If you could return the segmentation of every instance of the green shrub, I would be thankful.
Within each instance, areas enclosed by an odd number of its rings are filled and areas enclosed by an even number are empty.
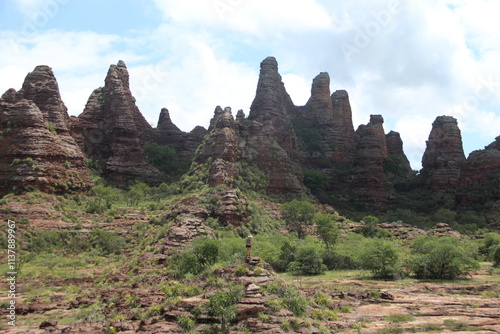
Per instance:
[[[125,245],[125,239],[114,232],[110,232],[99,228],[97,228],[92,230],[89,237],[89,241],[92,246],[93,247],[99,250],[104,254],[120,254],[122,250]]]
[[[194,248],[194,253],[198,259],[198,260],[202,266],[210,265],[216,263],[219,257],[220,242],[209,238],[202,238],[201,241],[197,241]]]
[[[194,320],[191,317],[184,315],[177,317],[177,323],[185,332],[189,332],[193,330],[195,328],[196,324]]]
[[[248,269],[245,265],[242,265],[238,266],[235,270],[235,274],[238,276],[244,276],[248,273]]]
[[[294,313],[297,316],[301,316],[305,315],[307,309],[308,303],[307,299],[303,296],[298,291],[291,288],[287,288],[284,292],[282,298],[282,303],[283,307]]]
[[[199,286],[192,284],[184,284],[177,281],[172,281],[162,286],[161,289],[165,294],[166,298],[179,297],[190,297],[195,296],[201,294],[202,290]]]
[[[310,275],[318,275],[324,273],[327,268],[323,263],[322,257],[317,247],[307,245],[305,246],[298,247],[297,251],[296,260],[288,264],[289,271],[293,272],[297,274]]]
[[[399,265],[399,258],[398,251],[394,243],[381,239],[368,239],[361,250],[360,257],[360,261],[363,269],[369,270],[373,273],[374,277],[383,278],[399,278],[402,274],[402,270]]]
[[[469,271],[479,269],[480,265],[469,253],[466,248],[461,245],[459,239],[448,237],[440,237],[442,238],[424,236],[413,240],[412,247],[415,254],[410,261],[410,267],[418,278],[454,279],[465,274]]]

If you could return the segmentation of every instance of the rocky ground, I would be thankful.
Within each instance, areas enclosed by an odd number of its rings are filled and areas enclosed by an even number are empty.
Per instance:
[[[224,267],[212,267],[200,276],[178,281],[165,270],[165,260],[179,252],[185,244],[200,235],[213,235],[214,231],[205,224],[210,212],[198,205],[198,199],[193,197],[171,204],[168,210],[145,210],[129,207],[120,208],[114,215],[80,214],[78,232],[85,233],[97,226],[125,235],[133,234],[138,243],[123,254],[99,257],[82,254],[67,255],[56,252],[28,262],[24,265],[17,283],[18,293],[16,327],[7,325],[7,294],[0,295],[0,333],[179,333],[188,332],[179,320],[188,317],[196,321],[192,332],[200,333],[219,323],[219,319],[209,314],[205,307],[211,295],[225,288],[233,282],[241,285],[245,295],[236,305],[237,317],[231,326],[231,333],[423,333],[427,332],[442,333],[500,333],[500,271],[485,262],[480,271],[471,273],[469,279],[452,281],[423,281],[412,279],[397,281],[372,280],[367,273],[359,271],[329,272],[322,276],[302,277],[276,274],[258,258]],[[29,223],[20,224],[20,229],[75,229],[75,223],[68,221],[73,214],[67,203],[65,211],[59,208],[63,200],[54,197],[44,198],[42,204],[39,197],[20,196],[9,199],[2,209],[4,214],[18,221],[23,217],[28,219]],[[172,218],[166,230],[159,230],[144,251],[133,252],[149,236],[141,234],[138,226],[146,227],[153,217],[161,217],[160,212]],[[297,291],[300,295],[295,300],[305,300],[305,310],[300,314],[293,306],[284,307],[275,301],[285,299],[286,291]],[[398,233],[418,235],[424,232],[401,225]],[[7,280],[1,280],[0,291],[7,291]],[[434,232],[450,232],[446,226],[439,226]]]

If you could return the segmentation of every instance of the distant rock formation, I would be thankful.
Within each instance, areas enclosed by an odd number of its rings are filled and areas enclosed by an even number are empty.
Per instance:
[[[434,122],[428,141],[426,142],[427,146],[422,159],[422,173],[426,180],[427,185],[435,190],[449,192],[454,192],[458,186],[462,167],[466,160],[463,149],[461,133],[456,119],[450,116],[438,116]]]
[[[399,133],[394,131],[390,131],[386,136],[387,152],[388,156],[396,159],[398,161],[394,161],[400,165],[397,167],[402,168],[401,172],[404,172],[401,174],[405,174],[412,175],[412,169],[409,161],[403,149],[403,142]],[[403,171],[406,170],[406,173]]]
[[[306,168],[317,169],[331,168],[334,164],[345,163],[350,163],[353,157],[356,146],[356,135],[353,128],[351,110],[347,92],[343,91],[337,91],[330,95],[330,78],[328,73],[322,72],[313,80],[310,98],[305,106],[296,108],[292,116],[293,124],[301,145],[301,153],[302,163]]]
[[[87,191],[92,185],[85,164],[85,158],[69,131],[69,118],[66,107],[61,99],[57,81],[51,68],[47,66],[37,66],[25,79],[21,90],[17,92],[13,89],[9,89],[0,100],[0,193],[5,193],[14,189],[29,190],[31,186],[44,192],[63,193],[70,191]]]
[[[500,135],[493,143],[485,147],[485,149],[471,152],[461,171],[460,186],[457,196],[457,203],[459,208],[463,210],[475,209],[484,205],[491,204],[500,200]]]
[[[290,117],[291,113],[295,107],[285,88],[278,70],[278,65],[275,58],[269,57],[262,62],[256,96],[252,104],[248,118],[251,122],[244,126],[245,137],[241,157],[247,161],[257,164],[259,168],[268,174],[268,183],[267,192],[271,194],[280,194],[299,193],[303,190],[302,183],[302,173],[299,162],[296,137]]]
[[[107,180],[118,186],[125,187],[131,180],[140,179],[149,183],[157,183],[160,178],[160,172],[148,163],[144,150],[144,145],[146,141],[152,140],[152,128],[140,112],[136,104],[129,87],[129,75],[124,61],[119,61],[117,65],[111,65],[107,74],[104,87],[94,90],[90,97],[82,114],[72,118],[73,125],[72,130],[75,137],[87,156],[100,162],[104,169],[104,175]]]
[[[358,139],[353,174],[353,190],[357,193],[356,201],[373,208],[383,211],[389,202],[388,193],[384,170],[384,158],[388,156],[387,144],[383,126],[384,120],[381,115],[371,115],[370,122],[366,125],[361,125],[357,130]]]
[[[182,131],[172,122],[168,108],[163,108],[160,114],[157,128],[153,129],[154,141],[161,145],[168,145],[175,149],[182,160],[192,160],[195,154],[196,149],[200,146],[207,131],[204,127],[200,126],[195,127],[191,132],[187,133]]]

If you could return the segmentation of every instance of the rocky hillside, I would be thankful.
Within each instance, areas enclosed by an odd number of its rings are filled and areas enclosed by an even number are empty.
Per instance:
[[[500,170],[498,140],[483,150],[473,152],[467,160],[464,155],[460,130],[455,118],[440,115],[434,123],[422,161],[423,169],[418,175],[411,168],[404,152],[400,134],[393,131],[385,132],[383,115],[372,115],[368,123],[354,130],[348,93],[343,90],[330,91],[330,74],[323,72],[313,79],[310,98],[305,106],[296,106],[285,89],[275,57],[268,57],[262,62],[254,100],[247,118],[241,110],[234,117],[230,108],[217,108],[208,130],[200,126],[186,134],[172,122],[167,108],[161,110],[157,128],[151,127],[141,113],[130,90],[128,69],[123,61],[110,67],[102,87],[92,92],[83,112],[77,117],[69,117],[60,96],[56,80],[49,66],[38,66],[27,78],[19,93],[12,89],[6,92],[0,101],[2,123],[0,170],[1,191],[5,193],[14,189],[33,185],[46,192],[60,193],[71,190],[88,190],[91,184],[84,163],[87,158],[101,166],[104,178],[114,185],[125,187],[136,180],[156,184],[168,180],[148,156],[146,145],[153,143],[162,147],[170,147],[180,162],[194,162],[187,176],[214,187],[220,184],[275,195],[311,193],[321,201],[345,210],[386,211],[426,191],[441,194],[464,210],[482,208],[486,202],[494,206],[499,197],[498,186]]]

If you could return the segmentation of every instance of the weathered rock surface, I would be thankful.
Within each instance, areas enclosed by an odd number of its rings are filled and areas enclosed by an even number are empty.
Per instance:
[[[230,187],[234,187],[237,178],[236,165],[238,154],[238,138],[235,132],[235,123],[231,112],[231,108],[227,107],[223,111],[221,107],[217,107],[214,113],[209,129],[209,133],[205,138],[204,142],[199,150],[199,154],[195,157],[194,162],[202,168],[209,168],[207,183],[212,186],[222,185],[223,184]],[[207,164],[210,166],[203,166]]]
[[[291,113],[295,107],[285,88],[278,70],[278,65],[275,58],[269,57],[262,62],[256,96],[252,104],[248,119],[250,124],[246,125],[242,131],[246,133],[242,145],[243,149],[240,153],[242,158],[257,164],[259,168],[268,174],[268,183],[267,192],[273,194],[298,193],[302,191],[302,176],[297,149],[296,137],[290,117]]]
[[[119,61],[117,65],[111,65],[105,80],[105,87],[96,89],[90,96],[84,111],[76,118],[72,118],[73,126],[73,134],[84,151],[89,157],[98,161],[103,165],[105,177],[111,182],[118,186],[124,187],[132,179],[141,179],[150,183],[158,182],[160,174],[158,170],[150,165],[147,161],[144,150],[144,143],[152,138],[152,128],[140,112],[136,104],[129,87],[129,75],[124,61]]]
[[[422,159],[422,173],[426,179],[426,183],[434,190],[454,192],[458,186],[462,167],[466,160],[463,149],[461,133],[455,118],[448,116],[438,116],[434,122],[428,141],[426,142],[427,146]]]
[[[358,140],[353,173],[353,190],[356,194],[355,201],[373,208],[380,210],[384,210],[389,202],[387,184],[384,169],[384,159],[388,154],[386,138],[383,126],[384,121],[382,115],[371,115],[370,122],[366,125],[360,125],[356,132],[359,138]]]
[[[494,142],[486,147],[482,150],[473,151],[469,156],[461,171],[460,186],[457,196],[458,207],[463,210],[472,209],[490,202],[495,202],[500,200],[500,135]]]
[[[387,152],[388,156],[397,159],[396,163],[397,161],[402,168],[407,170],[407,174],[411,174],[412,169],[409,161],[403,149],[403,142],[399,133],[394,131],[390,131],[386,136]]]
[[[45,192],[63,193],[69,190],[78,191],[84,191],[90,188],[92,184],[85,166],[85,158],[75,141],[70,135],[68,127],[69,123],[67,109],[61,99],[56,79],[50,67],[46,66],[37,66],[34,71],[28,74],[19,93],[12,89],[8,90],[0,100],[0,157],[0,192],[5,193],[15,188],[24,189],[29,186],[33,186]]]
[[[174,148],[182,160],[192,160],[195,154],[196,149],[200,146],[203,141],[203,139],[207,133],[207,131],[204,127],[200,126],[195,127],[191,132],[187,133],[181,130],[172,122],[168,108],[163,108],[160,114],[157,128],[153,129],[154,141],[161,145],[168,145]]]

